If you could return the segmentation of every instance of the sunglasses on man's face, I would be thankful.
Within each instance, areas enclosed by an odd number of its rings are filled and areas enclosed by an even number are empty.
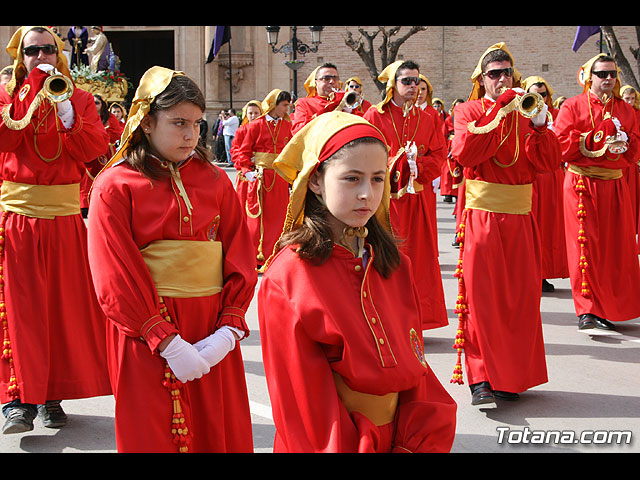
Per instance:
[[[592,71],[592,75],[593,74],[602,79],[606,79],[609,76],[614,79],[617,77],[617,72],[616,70],[606,71],[608,70],[603,70],[601,71]]]
[[[507,77],[512,77],[514,71],[513,68],[509,67],[508,68],[491,70],[484,73],[483,72],[483,76],[489,77],[490,79],[495,80],[499,79],[503,74]]]
[[[28,46],[23,48],[23,54],[30,57],[38,55],[40,51],[47,55],[53,54],[57,53],[57,47],[54,45],[48,44],[46,45],[36,45]]]
[[[404,85],[408,86],[412,84],[419,85],[420,83],[420,78],[418,77],[401,77],[403,78],[398,78],[398,81]]]

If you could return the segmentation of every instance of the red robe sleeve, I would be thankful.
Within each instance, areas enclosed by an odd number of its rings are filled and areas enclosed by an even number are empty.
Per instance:
[[[105,184],[102,174],[93,185],[88,222],[88,252],[94,285],[101,305],[108,319],[116,324],[125,335],[144,339],[154,353],[160,342],[169,335],[179,333],[174,325],[165,321],[160,312],[159,300],[149,271],[133,238],[131,194],[128,187],[124,185],[119,188],[112,184]],[[114,174],[113,170],[105,173]]]
[[[358,442],[358,432],[343,404],[339,400],[332,372],[325,353],[318,344],[309,337],[300,323],[300,314],[296,311],[296,307],[278,285],[264,277],[259,293],[259,316],[263,357],[266,371],[270,372],[269,395],[280,399],[272,405],[274,421],[278,426],[276,442],[286,442],[285,450],[292,453],[316,452],[325,453],[351,451]],[[278,318],[281,326],[276,337],[270,337],[274,330],[265,328],[265,315],[264,308],[268,308],[269,318]],[[291,348],[278,348],[277,343]]]
[[[625,132],[628,136],[628,150],[623,154],[619,156],[607,152],[599,157],[588,157],[584,155],[580,147],[581,143],[581,136],[594,130],[598,125],[593,122],[592,117],[601,118],[601,104],[595,99],[590,100],[587,93],[568,99],[564,102],[554,122],[554,130],[560,142],[563,156],[565,161],[583,166],[601,166],[611,168],[622,168],[635,164],[640,153],[640,140],[638,120],[632,107],[626,104],[621,100],[614,98],[615,115],[620,121]]]
[[[50,116],[51,122],[46,119],[46,133],[50,132],[57,128],[60,134],[62,149],[62,155],[84,163],[92,160],[107,151],[108,145],[108,135],[99,117],[91,94],[76,87],[70,100],[74,110],[74,123],[69,129],[65,128],[60,121],[55,121],[55,112],[48,101],[44,101],[40,108],[36,110],[29,125],[21,130],[13,130],[7,127],[4,121],[0,121],[0,136],[2,140],[0,150],[5,151],[15,151],[23,140],[28,143],[34,135],[34,125],[45,119],[45,116]],[[13,120],[19,120],[23,118],[36,93],[40,90],[42,85],[48,74],[35,68],[27,78],[23,87],[17,89],[11,98],[4,88],[0,88],[0,109],[10,104],[10,115]],[[20,91],[26,86],[28,90],[27,95],[20,101]],[[39,135],[45,133],[40,125]]]
[[[452,144],[451,153],[463,167],[472,167],[485,163],[495,157],[504,165],[508,165],[515,155],[516,148],[522,149],[528,160],[537,171],[552,171],[558,168],[562,160],[560,146],[556,137],[546,124],[540,127],[534,127],[530,120],[523,117],[517,113],[509,113],[497,127],[485,133],[470,133],[468,125],[473,122],[477,122],[485,116],[484,109],[488,110],[487,104],[483,106],[484,99],[458,105],[454,121],[455,134]],[[517,121],[518,136],[511,126],[516,127],[514,120]],[[504,132],[509,132],[504,143]],[[493,109],[494,116],[497,109]]]

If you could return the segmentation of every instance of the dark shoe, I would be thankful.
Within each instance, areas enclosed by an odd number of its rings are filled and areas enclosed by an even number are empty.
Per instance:
[[[581,314],[578,318],[578,329],[581,330],[591,329],[595,328],[595,316],[591,314]]]
[[[67,417],[60,404],[60,401],[48,401],[43,405],[38,405],[38,415],[41,419],[45,427],[50,428],[60,428],[66,425],[67,421]]]
[[[453,197],[449,195],[445,195],[443,201],[443,202],[448,203],[453,203]]]
[[[22,433],[32,431],[34,427],[33,423],[35,416],[28,406],[19,405],[10,409],[6,415],[7,418],[1,432],[4,434]]]
[[[496,390],[492,390],[492,392],[496,398],[503,400],[510,401],[514,401],[519,400],[519,394],[510,392]]]
[[[471,403],[473,406],[490,407],[495,406],[495,398],[491,390],[488,382],[483,382],[471,385],[472,400]]]
[[[555,291],[555,287],[545,279],[543,279],[542,284],[542,292],[553,292]]]
[[[600,317],[594,315],[594,320],[595,328],[599,329],[616,331],[616,329],[615,325],[609,321]]]

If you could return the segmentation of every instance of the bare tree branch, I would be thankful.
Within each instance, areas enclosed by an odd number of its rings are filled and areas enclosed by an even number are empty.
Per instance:
[[[400,26],[390,27],[378,26],[376,30],[369,32],[358,26],[359,38],[355,38],[353,33],[347,29],[345,39],[345,44],[358,54],[367,68],[371,78],[381,94],[385,91],[385,85],[378,80],[379,73],[388,65],[394,62],[402,45],[412,36],[421,31],[427,30],[427,26],[413,26],[404,34],[394,39],[399,33],[402,27]],[[380,36],[380,44],[377,49],[380,60],[380,69],[377,65],[375,52],[374,41]]]
[[[624,83],[631,85],[636,91],[640,91],[636,77],[632,68],[629,62],[625,56],[614,32],[613,27],[609,26],[600,26],[605,40],[613,58],[620,69],[622,76],[625,80]],[[634,57],[637,67],[637,56],[634,52]]]

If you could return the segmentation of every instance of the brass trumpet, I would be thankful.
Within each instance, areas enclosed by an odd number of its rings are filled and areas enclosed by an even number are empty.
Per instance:
[[[48,99],[51,103],[59,103],[69,99],[73,95],[74,87],[72,80],[61,74],[51,74],[45,81],[41,90],[35,96],[24,117],[18,121],[11,118],[9,112],[11,105],[9,104],[4,107],[0,113],[0,116],[8,128],[12,130],[23,130],[31,121],[32,116],[39,107],[44,99]]]
[[[520,97],[517,105],[517,109],[520,114],[526,118],[532,118],[539,114],[544,107],[545,102],[543,97],[539,94],[535,92],[528,92]]]
[[[335,111],[341,111],[345,108],[355,109],[360,105],[362,100],[360,95],[354,91],[349,92],[345,92],[344,95],[338,105],[336,106]],[[343,93],[339,90],[335,88],[329,98],[331,102],[337,93]]]
[[[42,92],[51,102],[58,103],[69,99],[72,95],[74,91],[74,86],[72,80],[61,74],[55,74],[48,77],[43,84]]]

